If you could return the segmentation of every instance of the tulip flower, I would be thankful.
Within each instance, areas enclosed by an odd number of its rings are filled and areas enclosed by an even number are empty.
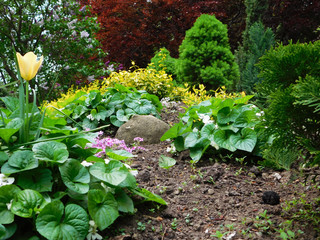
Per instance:
[[[37,61],[37,57],[33,52],[29,52],[27,53],[23,56],[19,53],[17,52],[16,54],[20,72],[21,77],[27,81],[29,81],[34,78],[38,71],[43,61],[43,56],[38,60]]]

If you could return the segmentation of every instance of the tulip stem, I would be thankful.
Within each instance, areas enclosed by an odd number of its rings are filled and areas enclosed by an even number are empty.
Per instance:
[[[24,119],[26,120],[25,123],[25,142],[28,142],[29,140],[29,85],[27,81],[26,82],[26,95],[25,104],[26,102],[25,107],[26,105],[25,114],[26,118]]]

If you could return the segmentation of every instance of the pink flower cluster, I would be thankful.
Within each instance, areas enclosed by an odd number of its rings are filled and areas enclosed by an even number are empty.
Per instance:
[[[125,142],[124,140],[120,140],[115,138],[108,137],[100,139],[99,136],[92,145],[93,148],[97,148],[103,150],[99,152],[94,156],[101,157],[102,157],[105,155],[105,151],[108,147],[109,148],[116,150],[124,150],[131,153],[137,150],[145,150],[145,148],[137,145],[144,140],[142,139],[144,138],[136,137],[138,138],[134,138],[135,143],[132,147],[128,147]]]

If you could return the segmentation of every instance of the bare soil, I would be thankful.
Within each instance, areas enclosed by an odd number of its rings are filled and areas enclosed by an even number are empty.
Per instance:
[[[166,207],[147,202],[137,205],[137,212],[133,215],[126,215],[119,217],[113,225],[103,232],[104,239],[123,240],[160,240],[173,239],[177,240],[232,239],[280,239],[280,233],[275,229],[291,229],[295,234],[294,239],[320,239],[319,235],[313,222],[306,218],[300,219],[293,215],[301,209],[305,211],[305,205],[298,204],[287,211],[285,209],[288,201],[306,199],[318,219],[320,219],[320,203],[311,204],[312,200],[320,196],[319,189],[315,188],[313,182],[305,182],[305,176],[296,170],[286,171],[276,171],[265,168],[260,168],[257,163],[240,163],[233,159],[210,156],[193,166],[190,163],[190,158],[187,152],[183,152],[178,155],[173,155],[167,152],[170,142],[162,142],[154,145],[143,145],[147,149],[138,153],[131,166],[139,171],[137,179],[140,186],[159,195],[168,203]],[[163,110],[162,119],[171,125],[178,121],[178,113],[185,110],[180,106],[175,105]],[[266,191],[275,191],[280,197],[280,203],[275,205],[265,204],[261,198]],[[168,170],[160,168],[158,163],[160,155],[165,155],[176,159],[177,164]],[[219,234],[224,234],[223,238],[218,238]],[[313,172],[320,171],[313,168]],[[303,198],[301,194],[306,194]]]

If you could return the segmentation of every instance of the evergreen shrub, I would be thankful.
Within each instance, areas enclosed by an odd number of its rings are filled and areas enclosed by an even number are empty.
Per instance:
[[[260,57],[275,44],[275,38],[273,33],[270,28],[265,29],[263,24],[260,22],[256,22],[249,28],[248,35],[248,39],[244,39],[245,43],[243,43],[243,46],[240,46],[237,52],[236,57],[240,70],[240,82],[237,86],[237,89],[245,91],[248,93],[253,93],[255,84],[261,82],[261,77],[258,77],[259,71],[258,67],[256,65],[258,62]]]
[[[218,20],[213,15],[203,14],[196,21],[193,27],[186,32],[185,38],[179,48],[179,58],[177,61],[177,77],[180,82],[188,82],[192,84],[203,84],[212,90],[222,86],[230,87],[239,79],[239,72],[238,67],[234,60],[234,57],[230,49],[228,38],[227,27]]]
[[[266,131],[274,136],[274,140],[271,147],[287,149],[300,149],[302,153],[308,151],[306,157],[313,161],[320,162],[320,134],[319,93],[314,94],[320,85],[320,40],[314,43],[296,44],[290,43],[284,47],[281,43],[278,47],[270,49],[260,60],[258,66],[261,71],[259,76],[264,80],[256,86],[259,94],[267,99],[265,103]]]

